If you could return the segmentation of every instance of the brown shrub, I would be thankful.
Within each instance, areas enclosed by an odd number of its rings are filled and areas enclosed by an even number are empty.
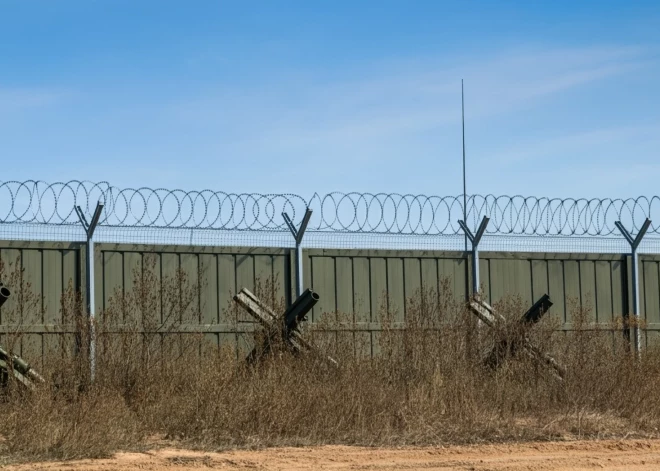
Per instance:
[[[626,347],[621,323],[597,327],[585,309],[571,309],[575,331],[563,332],[550,314],[529,332],[531,342],[555,356],[568,369],[565,381],[557,381],[545,368],[516,350],[496,370],[484,367],[483,360],[502,334],[516,330],[515,322],[526,308],[519,298],[507,298],[494,306],[508,321],[494,330],[481,326],[451,293],[449,280],[443,280],[437,289],[423,289],[406,301],[405,315],[390,308],[384,297],[379,315],[381,330],[368,331],[352,313],[326,313],[319,322],[304,327],[305,334],[330,355],[339,360],[340,368],[331,368],[313,356],[272,355],[253,367],[243,360],[260,332],[239,339],[243,349],[206,344],[203,334],[185,327],[201,321],[201,290],[182,272],[161,280],[146,258],[143,270],[135,273],[132,292],[114,294],[107,309],[99,315],[94,329],[97,342],[95,382],[90,383],[86,346],[90,334],[79,294],[69,289],[62,298],[62,316],[75,333],[61,336],[59,354],[47,357],[42,370],[49,383],[30,394],[11,384],[2,394],[0,432],[14,455],[69,458],[107,455],[114,450],[143,446],[149,437],[160,435],[197,447],[259,446],[336,443],[355,444],[426,444],[656,433],[660,422],[660,354],[649,348],[637,362]],[[277,281],[258,282],[255,293],[281,313],[285,302],[274,295]],[[237,326],[241,317],[235,305],[227,306]]]

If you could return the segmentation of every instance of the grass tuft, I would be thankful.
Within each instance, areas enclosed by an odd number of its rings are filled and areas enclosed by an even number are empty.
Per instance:
[[[69,333],[52,335],[49,353],[38,365],[48,384],[29,394],[11,381],[0,393],[0,434],[4,437],[3,448],[16,457],[69,459],[106,456],[116,450],[137,449],[156,435],[197,448],[253,447],[313,444],[407,445],[487,442],[513,440],[656,435],[660,422],[660,352],[653,348],[646,349],[640,361],[633,359],[624,337],[624,322],[598,326],[584,309],[572,309],[574,331],[560,331],[558,321],[550,314],[529,332],[531,342],[555,356],[568,370],[563,383],[519,351],[513,351],[497,369],[485,368],[483,360],[502,334],[517,328],[515,323],[527,306],[512,296],[494,306],[508,321],[493,332],[477,325],[473,316],[452,296],[449,280],[443,280],[437,289],[422,288],[406,301],[405,317],[383,298],[379,314],[380,330],[367,332],[352,313],[325,313],[317,323],[305,326],[305,334],[341,364],[339,369],[328,368],[321,360],[275,353],[256,366],[247,366],[244,359],[258,333],[238,340],[241,349],[213,344],[201,333],[188,331],[184,326],[201,322],[200,288],[182,272],[161,279],[154,265],[145,258],[144,269],[135,273],[131,292],[114,292],[107,309],[99,314],[95,329],[97,341],[96,380],[90,385],[86,348],[89,331],[81,297],[70,287],[63,295],[60,310]],[[257,285],[256,294],[282,312],[285,303],[275,295],[276,279]],[[19,316],[27,309],[40,309],[42,305],[24,293],[4,316]],[[2,339],[10,349],[20,345],[19,328]],[[245,317],[234,305],[227,308],[237,324]],[[6,279],[20,287],[22,277],[5,275]]]

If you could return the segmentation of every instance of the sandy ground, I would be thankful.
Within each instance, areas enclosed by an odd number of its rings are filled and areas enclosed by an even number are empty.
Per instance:
[[[219,453],[198,452],[169,448],[143,453],[120,453],[111,459],[78,461],[62,463],[54,462],[34,463],[3,467],[12,471],[33,471],[37,470],[54,471],[140,471],[217,469],[222,470],[314,470],[318,469],[341,470],[426,470],[459,470],[486,471],[505,470],[510,471],[537,470],[660,470],[660,441],[632,440],[628,441],[569,442],[565,443],[539,443],[508,445],[495,445],[468,447],[437,447],[394,449],[366,448],[335,446],[300,448],[275,448],[262,451],[234,451]]]

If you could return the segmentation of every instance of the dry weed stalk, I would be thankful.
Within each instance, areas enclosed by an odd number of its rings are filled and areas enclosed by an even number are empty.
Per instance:
[[[565,382],[557,382],[541,367],[515,351],[495,370],[484,368],[483,358],[506,329],[513,329],[516,322],[507,322],[493,332],[477,328],[472,316],[452,294],[450,279],[441,280],[437,287],[421,288],[398,311],[384,295],[378,309],[366,316],[361,311],[324,313],[314,324],[304,327],[309,335],[341,363],[338,369],[326,369],[312,357],[273,355],[256,367],[246,367],[245,356],[260,336],[259,330],[240,339],[241,348],[205,344],[202,335],[187,326],[201,322],[201,287],[182,271],[161,279],[154,261],[145,256],[141,269],[135,272],[131,291],[113,293],[97,324],[97,380],[87,388],[87,317],[79,294],[70,286],[61,299],[61,315],[70,332],[62,336],[57,355],[49,355],[43,367],[50,386],[28,395],[5,391],[0,430],[13,454],[67,458],[105,455],[115,450],[139,447],[156,434],[199,447],[252,446],[336,443],[359,444],[412,444],[512,440],[574,436],[621,436],[628,433],[655,434],[660,424],[660,357],[656,349],[649,348],[638,363],[625,347],[623,321],[599,328],[584,308],[571,308],[574,331],[560,331],[557,319],[549,315],[529,333],[536,346],[555,355],[569,370]],[[278,280],[259,280],[253,291],[280,313],[285,307]],[[520,299],[507,298],[494,306],[505,318],[516,321],[525,309]],[[246,319],[232,304],[226,310],[237,326]],[[41,309],[41,304],[28,302],[17,310]],[[380,323],[379,330],[369,330],[373,323]]]

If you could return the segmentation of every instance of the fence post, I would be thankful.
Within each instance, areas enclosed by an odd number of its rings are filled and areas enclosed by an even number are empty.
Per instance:
[[[463,220],[459,220],[458,223],[471,243],[472,261],[472,295],[474,296],[478,295],[479,287],[479,262],[478,247],[481,239],[485,231],[489,221],[488,217],[484,216],[475,234],[474,235]]]
[[[101,202],[97,202],[97,206],[90,222],[88,222],[80,206],[76,206],[75,209],[86,233],[86,285],[85,287],[90,331],[89,336],[90,374],[91,381],[94,381],[95,373],[95,352],[96,348],[95,329],[95,323],[94,276],[94,248],[93,235],[98,223],[104,206]]]
[[[299,228],[297,229],[286,212],[283,212],[282,215],[295,240],[296,260],[296,267],[295,271],[296,279],[296,296],[300,297],[304,291],[303,284],[303,260],[301,244],[303,238],[308,224],[312,214],[312,210],[310,208],[306,208],[305,214]]]
[[[615,224],[619,230],[626,239],[631,247],[632,269],[632,286],[633,308],[633,314],[635,318],[634,331],[634,346],[636,354],[639,355],[641,351],[641,332],[639,328],[639,279],[638,256],[637,250],[642,240],[651,224],[651,220],[647,218],[646,219],[639,232],[634,239],[620,221],[616,221]]]

